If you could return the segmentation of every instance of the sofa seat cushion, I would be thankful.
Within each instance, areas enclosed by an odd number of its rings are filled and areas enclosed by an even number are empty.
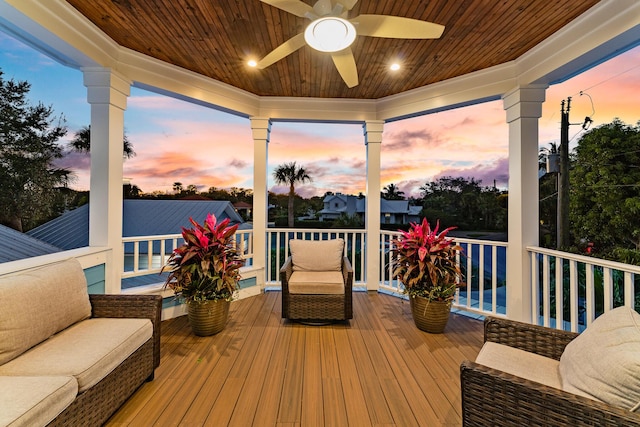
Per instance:
[[[0,278],[0,365],[14,358],[58,332],[79,321],[88,318],[91,314],[91,307],[87,290],[87,282],[78,260],[72,259],[23,271]]]
[[[48,424],[76,399],[78,391],[78,384],[74,377],[68,376],[46,376],[36,377],[14,376],[0,376],[0,426],[17,427],[28,427]]]
[[[562,389],[562,383],[559,372],[559,361],[536,354],[501,344],[490,342],[485,342],[475,362],[485,366],[508,373],[515,376],[532,381],[558,389]]]
[[[293,266],[293,271],[341,271],[344,246],[344,240],[340,238],[328,240],[318,241],[312,241],[296,239],[292,239],[289,243]]]
[[[59,333],[15,359],[0,367],[0,375],[16,375],[31,376],[46,375],[59,376],[70,375],[75,377],[78,383],[79,392],[86,390],[100,381],[152,337],[153,328],[151,321],[147,319],[109,318],[91,318],[78,323]]]
[[[566,346],[560,360],[560,370],[564,390],[569,392],[605,402],[611,405],[637,412],[640,404],[640,315],[631,308],[619,307],[601,315],[583,332]]]
[[[314,271],[294,271],[289,280],[289,292],[292,294],[325,294],[341,295],[345,293],[343,274],[339,271],[324,271],[320,272]]]

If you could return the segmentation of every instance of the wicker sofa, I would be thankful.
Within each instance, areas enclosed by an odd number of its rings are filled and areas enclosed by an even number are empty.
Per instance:
[[[344,246],[344,239],[336,239],[321,241],[309,241],[294,239],[289,242],[291,254],[280,270],[280,276],[282,288],[282,317],[292,320],[315,323],[323,323],[347,320],[353,317],[352,302],[353,270],[347,258],[343,256]]]
[[[108,295],[88,295],[86,279],[79,263],[73,259],[0,277],[0,426],[100,426],[147,380],[153,379],[154,370],[160,363],[160,322],[162,301],[160,296]]]
[[[640,414],[629,409],[566,391],[566,381],[562,382],[565,389],[543,384],[508,372],[508,356],[497,360],[491,368],[483,363],[464,361],[460,366],[463,421],[463,426],[640,426]],[[579,334],[497,318],[490,317],[485,319],[484,328],[485,347],[489,343],[495,343],[532,353],[543,357],[533,362],[517,355],[512,364],[522,364],[529,368],[539,369],[544,377],[554,370],[553,364],[559,364],[568,345],[576,340]],[[597,339],[594,345],[583,343],[583,347],[574,349],[574,354],[592,359],[590,363],[580,362],[577,370],[595,368],[596,373],[590,372],[591,376],[606,383],[610,367],[625,369],[620,366],[620,360],[613,360],[618,356],[627,358],[622,364],[630,362],[637,367],[638,360],[627,360],[631,353],[631,358],[640,359],[637,349],[638,332],[636,324],[631,326],[634,341],[630,347],[620,351],[616,339]],[[608,350],[600,348],[607,345],[607,341],[614,343],[610,348],[617,356],[610,358],[604,353]],[[613,389],[619,391],[623,388],[613,384]],[[629,394],[637,398],[637,390]],[[604,333],[611,333],[605,324]],[[582,388],[590,393],[589,385]],[[553,360],[550,365],[542,359]],[[590,377],[588,372],[584,377]]]

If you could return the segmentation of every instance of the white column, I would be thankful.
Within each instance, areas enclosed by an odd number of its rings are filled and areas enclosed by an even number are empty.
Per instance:
[[[266,232],[268,216],[267,168],[268,160],[268,146],[270,135],[271,123],[270,119],[254,117],[250,119],[254,144],[254,178],[253,201],[253,251],[254,255],[253,259],[254,267],[263,269],[262,274],[257,274],[257,284],[263,290],[266,278],[266,259],[267,255],[266,244]]]
[[[509,128],[509,177],[507,273],[506,277],[507,289],[507,317],[514,320],[532,322],[532,291],[530,258],[525,247],[538,245],[539,216],[538,211],[538,152],[539,148],[538,135],[538,122],[541,115],[546,86],[529,86],[517,88],[503,96],[503,103]]]
[[[366,121],[363,127],[365,139],[366,151],[366,160],[367,164],[366,169],[366,205],[365,216],[366,238],[366,273],[365,278],[367,286],[367,290],[378,290],[380,281],[380,194],[381,150],[382,134],[384,126],[384,121]]]
[[[111,249],[111,254],[105,267],[105,293],[121,293],[121,277],[124,266],[124,253],[122,240],[123,158],[124,112],[130,91],[130,83],[110,69],[104,68],[83,68],[85,86],[88,92],[88,101],[91,106],[91,138],[90,149],[91,155],[89,241],[89,246],[105,246]]]

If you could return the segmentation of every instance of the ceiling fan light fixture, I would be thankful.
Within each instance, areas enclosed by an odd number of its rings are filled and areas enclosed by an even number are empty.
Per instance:
[[[336,52],[347,48],[354,42],[356,35],[355,27],[348,21],[339,17],[330,16],[320,18],[311,22],[304,32],[304,38],[308,45],[319,51],[326,52]]]

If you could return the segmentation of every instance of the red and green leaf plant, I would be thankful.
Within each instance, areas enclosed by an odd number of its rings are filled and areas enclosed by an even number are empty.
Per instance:
[[[240,275],[239,270],[245,264],[241,254],[234,243],[233,236],[239,225],[228,226],[230,222],[228,218],[218,223],[214,215],[208,214],[203,225],[190,218],[193,228],[182,228],[182,236],[185,242],[173,251],[162,271],[170,270],[164,286],[173,290],[177,298],[189,303],[223,299],[231,300],[239,285]]]
[[[408,231],[401,231],[401,235],[392,241],[391,251],[396,263],[393,273],[403,284],[405,293],[412,297],[419,296],[424,297],[431,301],[452,301],[454,297],[457,287],[461,286],[461,273],[456,254],[462,251],[462,247],[454,243],[453,239],[445,236],[455,227],[446,228],[439,233],[439,220],[433,230],[426,218],[420,224],[412,223]]]

